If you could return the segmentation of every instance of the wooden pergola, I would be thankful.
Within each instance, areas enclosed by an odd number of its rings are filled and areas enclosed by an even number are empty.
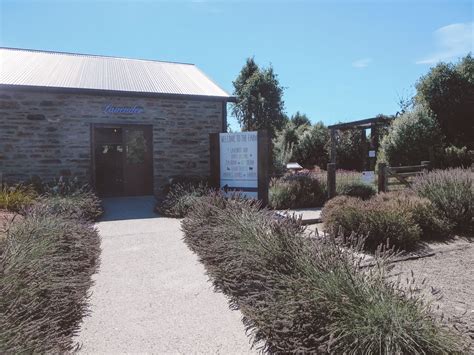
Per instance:
[[[327,127],[330,129],[330,162],[327,167],[328,179],[328,197],[331,198],[335,196],[336,184],[336,165],[337,137],[336,135],[337,131],[354,130],[356,129],[361,131],[363,143],[360,148],[362,153],[363,161],[363,167],[367,168],[368,147],[366,130],[371,128],[371,137],[373,140],[373,149],[377,152],[379,144],[377,132],[379,128],[384,127],[390,124],[390,123],[395,117],[379,116],[377,117],[371,118],[349,122],[332,125]],[[375,155],[370,165],[372,165],[372,170],[375,166]]]
[[[336,135],[336,131],[352,130],[356,129],[361,130],[362,136],[362,140],[365,142],[367,137],[366,130],[371,128],[371,137],[378,137],[377,132],[377,128],[387,126],[394,119],[391,117],[379,116],[377,117],[360,120],[337,124],[328,126],[330,130],[330,143],[331,141],[330,159],[331,163],[336,163],[336,150],[337,144]],[[367,157],[367,146],[365,143],[362,148],[365,152],[363,156]],[[378,140],[376,143],[376,148],[378,148]]]

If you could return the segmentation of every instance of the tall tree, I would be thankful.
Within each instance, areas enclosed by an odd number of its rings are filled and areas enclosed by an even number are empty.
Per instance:
[[[298,111],[293,115],[291,116],[290,121],[297,127],[305,125],[310,126],[311,126],[311,122],[307,115]]]
[[[294,148],[292,157],[294,161],[299,162],[303,167],[311,169],[315,166],[325,169],[329,160],[328,146],[329,136],[329,130],[322,122],[318,122],[313,126],[304,124],[299,127],[305,129],[299,140],[298,145]]]
[[[283,128],[287,120],[284,114],[283,88],[279,83],[277,76],[272,67],[260,69],[253,58],[249,58],[236,79],[233,83],[234,87],[234,94],[238,101],[234,104],[233,111],[243,131],[266,129],[271,133],[272,137],[275,137],[275,132]]]
[[[248,80],[256,73],[260,72],[260,69],[256,63],[253,57],[249,57],[251,58],[247,58],[245,65],[242,68],[239,74],[233,83],[234,87],[234,92],[237,94],[243,92],[245,86]]]
[[[456,64],[448,63],[440,63],[430,70],[428,74],[420,78],[416,85],[417,93],[415,97],[415,102],[429,108],[433,113],[442,131],[446,137],[448,144],[453,144],[459,146],[466,146],[472,150],[474,146],[474,58],[469,54]]]
[[[362,134],[361,130],[357,129],[351,129],[347,130],[338,131],[336,137],[337,143],[336,147],[337,165],[338,168],[346,170],[357,170],[359,171],[363,170],[363,161],[364,157],[361,148],[362,144],[366,144],[363,140]]]

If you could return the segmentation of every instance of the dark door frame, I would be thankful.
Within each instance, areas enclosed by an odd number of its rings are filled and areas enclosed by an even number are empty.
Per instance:
[[[154,149],[153,128],[153,124],[141,123],[117,123],[111,122],[109,123],[90,123],[90,139],[91,159],[92,185],[95,191],[96,189],[96,168],[95,145],[95,128],[116,128],[139,127],[145,127],[150,128],[151,136],[151,143],[150,141],[152,155],[151,160],[151,169],[152,173],[151,186],[152,193],[154,193]]]

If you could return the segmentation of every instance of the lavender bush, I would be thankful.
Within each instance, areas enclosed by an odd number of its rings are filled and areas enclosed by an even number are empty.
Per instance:
[[[299,173],[297,174],[288,174],[280,178],[275,178],[270,181],[269,192],[269,204],[271,208],[276,209],[302,208],[309,207],[322,207],[327,197],[327,189],[325,180],[321,179],[319,175],[311,173]]]
[[[72,337],[78,332],[81,320],[88,312],[88,290],[92,283],[91,276],[97,269],[100,250],[100,242],[97,232],[90,224],[76,220],[63,218],[59,216],[30,214],[8,227],[5,246],[0,261],[0,354],[27,353],[61,353],[73,351],[74,347]]]
[[[458,169],[437,170],[424,174],[417,178],[413,183],[412,188],[417,194],[430,200],[438,210],[440,214],[453,224],[456,228],[461,229],[467,227],[472,221],[474,210],[474,178],[473,174],[470,170],[457,168]]]
[[[424,353],[442,353],[459,352],[463,350],[463,341],[443,323],[435,319],[426,303],[412,291],[402,291],[399,282],[388,283],[385,275],[390,254],[376,252],[377,263],[373,268],[361,269],[361,260],[349,249],[343,249],[330,238],[308,237],[299,221],[291,218],[276,219],[273,212],[261,208],[258,203],[241,199],[237,196],[226,200],[222,195],[214,194],[196,200],[182,223],[186,243],[198,255],[215,287],[229,297],[232,308],[241,310],[244,323],[255,344],[268,353],[377,353],[381,354]],[[361,247],[359,242],[352,251],[359,252]]]

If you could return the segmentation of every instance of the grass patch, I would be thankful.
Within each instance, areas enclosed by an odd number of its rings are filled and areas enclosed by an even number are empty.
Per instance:
[[[28,185],[20,185],[9,186],[5,185],[1,187],[0,192],[0,208],[5,210],[14,212],[18,212],[32,204],[36,200],[37,194],[32,186]]]

